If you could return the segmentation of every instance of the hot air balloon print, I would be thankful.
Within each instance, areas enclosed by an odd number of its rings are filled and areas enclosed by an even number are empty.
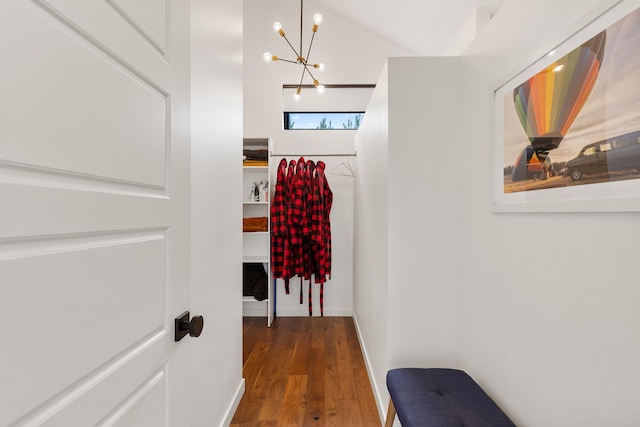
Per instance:
[[[606,30],[598,34],[526,81],[513,90],[513,99],[516,113],[527,135],[533,149],[536,153],[546,155],[549,151],[557,148],[587,100],[595,84],[603,59],[606,41]]]
[[[545,173],[553,171],[550,159],[545,153],[536,153],[530,143],[520,153],[514,165],[512,172],[512,181],[521,181],[527,179],[533,179],[537,177],[543,179],[545,178]]]

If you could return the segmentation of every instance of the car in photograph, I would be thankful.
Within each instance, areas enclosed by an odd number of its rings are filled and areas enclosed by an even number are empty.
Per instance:
[[[583,175],[587,175],[617,171],[636,170],[640,171],[640,130],[630,133],[589,144],[583,147],[575,158],[567,162],[566,175],[576,181],[581,179]]]

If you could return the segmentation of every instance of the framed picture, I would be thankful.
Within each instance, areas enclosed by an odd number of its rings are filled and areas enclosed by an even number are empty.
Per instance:
[[[494,211],[499,212],[640,211],[640,7],[630,12],[607,13],[593,22],[495,91],[496,150],[495,155],[495,190]]]

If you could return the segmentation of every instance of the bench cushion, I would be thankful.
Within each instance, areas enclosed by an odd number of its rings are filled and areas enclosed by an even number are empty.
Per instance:
[[[419,368],[401,368],[390,370],[387,375],[387,385],[399,419],[403,427],[513,427],[516,426],[470,376],[463,371],[452,369],[431,368],[427,369]]]

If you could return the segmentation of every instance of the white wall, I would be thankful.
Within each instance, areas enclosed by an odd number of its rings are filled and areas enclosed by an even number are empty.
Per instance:
[[[463,142],[463,170],[476,170],[475,179],[463,180],[462,239],[462,276],[463,350],[464,364],[497,400],[519,426],[634,426],[640,424],[640,391],[637,386],[640,379],[640,328],[640,314],[635,303],[640,299],[638,280],[640,265],[633,259],[640,234],[637,213],[579,213],[495,214],[490,211],[493,174],[490,167],[476,168],[477,163],[493,165],[492,105],[486,91],[472,89],[500,81],[506,68],[486,67],[482,57],[469,56],[471,66],[486,71],[486,77],[476,73],[467,80],[467,101],[473,103],[475,115],[469,116],[469,135]],[[613,2],[569,2],[560,9],[572,10],[561,18],[571,33],[596,11],[600,11]],[[523,68],[534,59],[516,45],[506,50],[513,53],[497,62]],[[543,6],[531,15],[540,19],[521,23],[520,31],[526,33],[550,19]],[[640,3],[626,1],[610,12],[608,16],[622,16]],[[562,39],[540,40],[542,52],[549,50]],[[535,229],[549,238],[541,239],[524,237]]]
[[[356,137],[359,174],[356,192],[354,293],[357,301],[354,310],[380,411],[386,410],[388,399],[385,382],[387,369],[405,366],[437,366],[460,367],[461,329],[460,240],[461,174],[454,172],[460,162],[462,129],[461,116],[466,107],[458,101],[465,97],[462,88],[442,83],[462,79],[461,58],[447,58],[390,58],[377,86],[363,123]]]
[[[388,163],[388,275],[380,280],[387,282],[388,304],[375,300],[354,307],[379,395],[385,395],[384,370],[401,365],[460,366],[475,378],[519,426],[634,426],[639,424],[640,341],[637,280],[640,265],[633,260],[640,232],[637,213],[493,213],[493,90],[510,70],[520,70],[541,55],[518,45],[532,43],[519,34],[536,34],[540,52],[547,51],[576,29],[576,25],[612,2],[563,2],[561,7],[547,0],[534,5],[511,1],[532,13],[521,17],[518,7],[506,7],[489,23],[505,31],[491,43],[484,39],[467,57],[389,60]],[[372,241],[359,225],[355,231],[355,295],[366,291],[371,277],[362,274],[368,265],[377,264],[384,249],[360,254],[359,249]],[[425,144],[448,127],[453,133],[449,148],[438,147],[436,154],[447,162],[430,164],[416,174],[405,151],[424,154]],[[362,163],[368,158],[358,156],[361,184],[357,188],[355,224],[364,220],[372,199],[362,195],[373,191],[364,174],[372,168]],[[396,93],[405,105],[422,112],[428,125],[405,126],[404,115],[393,101]],[[375,133],[366,119],[356,138],[359,151],[384,139],[384,130]],[[422,202],[407,198],[400,182],[421,180],[428,182]],[[421,218],[438,225],[432,235],[408,229]],[[433,199],[446,202],[452,218],[430,206]],[[623,14],[639,3],[624,0],[612,13]],[[388,331],[369,314],[375,309],[387,317]],[[417,88],[411,76],[424,76],[429,96]],[[451,167],[459,168],[458,180],[450,183]],[[529,239],[531,233],[552,238],[552,247],[547,239]],[[442,91],[449,90],[452,100],[442,99]],[[436,74],[439,88],[426,76]],[[394,153],[394,144],[401,144],[403,153]],[[379,399],[379,405],[386,409],[387,399]],[[450,231],[452,242],[441,240]],[[548,33],[537,33],[537,28],[549,28]],[[460,197],[445,193],[457,189]],[[458,102],[458,110],[449,103]],[[384,148],[374,150],[380,156]]]
[[[242,134],[242,3],[219,0],[193,0],[191,4],[192,36],[192,74],[191,78],[192,118],[192,236],[192,313],[204,315],[205,323],[202,335],[188,343],[193,347],[192,410],[193,426],[229,425],[243,389],[242,368],[241,241],[242,172],[241,168]]]
[[[387,401],[388,397],[384,385],[387,368],[388,306],[388,226],[389,222],[388,201],[388,71],[385,65],[369,104],[365,118],[355,138],[355,143],[358,154],[358,172],[355,189],[354,234],[354,316],[360,339],[361,346],[377,401]]]
[[[244,138],[273,138],[274,152],[292,154],[354,152],[354,131],[284,131],[282,123],[282,84],[298,84],[301,71],[298,66],[281,62],[265,64],[261,55],[266,51],[287,59],[293,54],[284,40],[272,30],[273,21],[280,21],[294,46],[299,46],[299,28],[300,12],[298,3],[282,0],[244,0]],[[326,70],[315,75],[321,82],[329,84],[358,84],[375,83],[388,55],[409,55],[411,52],[340,17],[310,1],[304,3],[304,11],[303,50],[307,49],[311,32],[310,21],[315,12],[324,14],[324,21],[317,32],[310,60],[326,63]],[[350,316],[353,310],[353,213],[354,179],[331,175],[330,171],[339,165],[343,158],[311,157],[313,161],[322,160],[327,164],[327,177],[335,197],[331,214],[333,247],[332,279],[325,285],[325,315]],[[304,305],[299,304],[299,279],[292,280],[291,295],[284,295],[284,285],[279,281],[277,288],[277,315],[282,316],[308,316],[306,282],[304,286]],[[314,285],[314,315],[318,314],[318,287]],[[303,92],[303,96],[316,96],[315,91]],[[344,158],[354,167],[354,158]],[[281,157],[275,157],[271,160],[277,163]],[[307,77],[304,83],[311,84]],[[275,182],[275,171],[271,181]]]
[[[465,124],[462,118],[466,107],[460,101],[465,97],[460,87],[452,87],[442,82],[462,80],[461,59],[453,58],[389,58],[389,174],[388,179],[389,243],[388,247],[389,317],[389,363],[391,367],[413,365],[457,365],[460,342],[460,267],[459,263],[460,243],[460,186],[463,175],[457,171],[462,151],[459,141]]]

